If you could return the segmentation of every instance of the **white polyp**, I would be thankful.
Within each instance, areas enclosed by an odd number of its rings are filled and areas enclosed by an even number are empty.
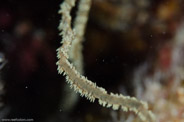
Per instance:
[[[118,110],[119,109],[119,105],[117,104],[113,104],[112,106],[113,110]]]

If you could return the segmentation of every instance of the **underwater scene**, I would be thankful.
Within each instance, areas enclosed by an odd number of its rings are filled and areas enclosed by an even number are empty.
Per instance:
[[[184,0],[40,0],[36,1],[30,0],[4,0],[0,2],[0,122],[104,122],[184,122],[184,12]]]

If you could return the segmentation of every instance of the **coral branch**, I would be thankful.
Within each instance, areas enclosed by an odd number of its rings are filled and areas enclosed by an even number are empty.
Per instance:
[[[57,55],[59,59],[60,60],[56,63],[58,66],[58,71],[61,75],[62,72],[66,77],[66,80],[75,91],[80,93],[81,96],[84,96],[92,102],[94,102],[96,98],[97,99],[98,99],[100,105],[104,106],[105,107],[111,107],[115,110],[121,109],[124,111],[131,111],[135,113],[139,116],[142,121],[147,121],[151,122],[154,121],[154,116],[151,112],[151,111],[146,110],[148,109],[148,104],[142,101],[138,101],[136,98],[132,97],[115,94],[112,93],[108,94],[106,90],[103,88],[96,86],[96,84],[89,80],[85,77],[79,73],[73,65],[73,64],[68,61],[69,57],[70,48],[72,47],[72,43],[82,38],[84,29],[85,27],[84,23],[85,24],[87,20],[87,13],[86,15],[85,13],[86,19],[79,19],[75,21],[75,25],[73,30],[71,27],[71,19],[70,12],[73,6],[75,6],[75,0],[65,0],[61,5],[61,9],[58,13],[62,14],[62,19],[59,28],[59,29],[63,31],[61,33],[63,37],[62,44],[62,45],[57,51]],[[87,0],[81,0],[79,10],[81,11],[80,14],[83,11],[88,11],[90,7],[88,6],[91,4],[85,4],[87,6],[80,6],[83,2]],[[77,32],[81,30],[81,33]],[[90,0],[86,1],[90,2]],[[77,31],[75,34],[75,30]],[[79,22],[82,21],[81,23]]]
[[[88,19],[88,15],[90,8],[91,4],[91,0],[80,0],[79,3],[77,14],[76,18],[74,22],[74,26],[76,34],[76,36],[75,40],[73,40],[71,48],[69,52],[69,57],[73,64],[80,73],[83,74],[83,64],[82,47],[83,37],[86,25]]]

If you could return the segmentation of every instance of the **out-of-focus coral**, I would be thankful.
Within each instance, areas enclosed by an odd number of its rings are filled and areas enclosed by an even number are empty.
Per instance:
[[[132,0],[94,0],[93,3],[94,9],[92,9],[92,17],[94,18],[91,18],[99,23],[99,25],[107,27],[108,29],[125,31],[129,30],[131,28],[136,25],[140,25],[145,24],[150,16],[149,15],[147,11],[150,6],[150,1],[148,0],[138,0],[140,1]],[[94,14],[97,13],[98,11],[98,14]]]
[[[4,83],[2,79],[2,76],[0,76],[0,110],[2,108],[4,104],[3,100],[2,96],[3,98],[4,92]],[[3,53],[0,53],[0,69],[1,71],[6,63],[6,61]]]
[[[2,71],[5,66],[5,65],[7,62],[7,60],[6,60],[4,55],[1,51],[0,53],[0,119],[1,119],[7,116],[9,109],[9,108],[10,107],[6,106],[5,97],[5,91],[6,93],[5,88],[5,82],[3,78]]]
[[[134,80],[136,86],[136,90],[135,92],[137,97],[141,99],[143,99],[147,101],[151,104],[151,108],[156,115],[157,119],[161,122],[166,122],[164,121],[173,122],[180,122],[184,121],[184,76],[183,78],[184,70],[184,61],[183,63],[184,55],[184,26],[182,23],[181,25],[177,30],[172,42],[173,43],[167,43],[167,45],[162,47],[158,53],[159,53],[156,66],[152,67],[154,71],[151,74],[149,71],[149,66],[145,64],[143,65],[135,71],[135,75]]]

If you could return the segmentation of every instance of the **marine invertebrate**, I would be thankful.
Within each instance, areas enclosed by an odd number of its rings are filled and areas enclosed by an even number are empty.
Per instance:
[[[88,15],[91,3],[91,0],[85,0],[87,1],[81,0],[78,7],[78,10],[76,18],[74,22],[74,26],[76,34],[76,36],[75,40],[73,40],[71,48],[69,52],[69,56],[70,60],[71,60],[78,71],[82,74],[83,74],[83,61],[82,50],[82,46],[81,44],[83,40],[84,31],[85,29],[86,23],[88,19]],[[85,8],[86,7],[88,8]]]
[[[63,36],[62,45],[57,51],[57,56],[60,60],[56,63],[58,66],[58,70],[60,74],[62,73],[66,76],[66,80],[75,91],[80,93],[81,96],[84,96],[92,102],[94,102],[96,98],[97,99],[98,99],[100,105],[104,106],[105,107],[111,107],[115,110],[117,110],[120,108],[124,111],[131,111],[135,113],[139,116],[142,121],[154,121],[154,116],[152,112],[148,110],[148,106],[146,102],[140,101],[133,97],[125,96],[121,94],[116,94],[112,93],[108,94],[106,90],[102,87],[98,87],[96,84],[89,80],[85,77],[78,71],[77,71],[79,68],[76,69],[74,65],[70,62],[69,61],[69,54],[70,52],[74,52],[70,50],[73,44],[73,42],[80,42],[81,39],[84,33],[85,24],[87,20],[87,14],[90,8],[90,4],[91,0],[81,0],[79,4],[79,10],[77,18],[75,21],[75,24],[73,28],[71,26],[71,19],[70,12],[73,6],[75,6],[75,0],[71,1],[72,0],[65,0],[61,5],[61,9],[58,13],[62,14],[62,19],[59,26],[59,30],[62,30],[61,35]],[[81,55],[81,52],[77,52]],[[79,44],[74,44],[74,46],[77,45]],[[76,60],[75,57],[74,60]],[[81,50],[76,50],[79,51]]]
[[[184,71],[183,65],[184,65],[183,61],[184,53],[184,46],[183,48],[184,40],[183,36],[184,32],[184,23],[182,22],[179,27],[178,27],[174,36],[172,42],[164,44],[162,47],[159,52],[159,58],[157,59],[157,63],[155,67],[153,67],[154,71],[152,74],[149,71],[151,68],[149,64],[145,64],[140,66],[135,72],[136,72],[134,78],[136,94],[137,98],[140,98],[149,102],[152,109],[152,111],[154,111],[158,121],[161,122],[169,121],[172,122],[183,122],[184,120],[184,107],[183,109],[184,103],[184,79],[183,75]]]

